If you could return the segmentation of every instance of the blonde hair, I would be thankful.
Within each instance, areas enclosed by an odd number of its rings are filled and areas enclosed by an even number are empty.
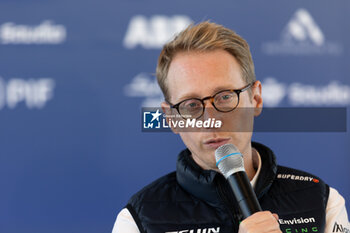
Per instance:
[[[172,60],[178,52],[188,51],[188,52],[192,51],[205,52],[220,49],[227,51],[233,56],[234,56],[240,65],[243,79],[247,84],[255,81],[255,77],[254,66],[248,43],[241,37],[233,31],[221,25],[207,21],[195,25],[191,25],[181,32],[171,41],[164,45],[159,57],[156,72],[157,80],[166,100],[169,100],[169,96],[167,84],[166,82],[169,69]]]

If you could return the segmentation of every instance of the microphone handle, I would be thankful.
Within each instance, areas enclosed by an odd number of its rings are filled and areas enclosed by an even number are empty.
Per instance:
[[[246,172],[242,171],[233,174],[227,178],[228,181],[232,189],[240,208],[242,214],[244,219],[257,212],[262,211],[261,207],[259,203],[247,176]]]

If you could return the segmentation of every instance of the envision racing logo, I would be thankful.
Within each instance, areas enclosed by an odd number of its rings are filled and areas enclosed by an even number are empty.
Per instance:
[[[289,224],[287,225],[299,224],[310,223],[315,222],[315,219],[313,217],[309,218],[304,218],[300,217],[302,218],[294,218],[290,220],[279,219],[279,223],[282,224]]]
[[[282,226],[287,225],[287,228],[284,229],[284,232],[287,233],[292,233],[297,232],[295,233],[304,232],[318,232],[318,227],[316,226],[305,226],[305,224],[316,223],[315,218],[311,217],[310,218],[306,218],[300,217],[301,218],[285,219],[280,218],[279,221],[279,225],[280,223],[282,230],[284,227]],[[300,225],[298,226],[293,226],[295,225]]]

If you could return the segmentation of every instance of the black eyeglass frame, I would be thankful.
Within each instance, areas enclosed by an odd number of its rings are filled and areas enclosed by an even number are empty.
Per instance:
[[[232,110],[236,109],[239,104],[240,98],[240,93],[241,93],[249,89],[255,82],[253,82],[240,89],[229,89],[220,91],[215,94],[214,95],[205,97],[201,99],[199,98],[190,98],[183,100],[178,103],[173,105],[169,101],[165,101],[170,105],[170,108],[175,108],[180,115],[184,118],[186,119],[186,117],[183,117],[179,110],[179,106],[184,102],[190,100],[197,100],[201,102],[203,107],[202,108],[202,112],[196,119],[200,118],[204,113],[205,109],[205,105],[204,101],[209,99],[211,103],[216,110],[220,112],[225,112],[223,113],[234,111]],[[215,106],[214,101],[215,97],[219,94],[226,91],[233,92],[235,92],[237,95],[237,102],[236,106],[231,109],[227,111],[224,111],[220,110]]]

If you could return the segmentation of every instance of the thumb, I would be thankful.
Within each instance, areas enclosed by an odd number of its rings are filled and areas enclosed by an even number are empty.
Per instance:
[[[279,216],[277,214],[273,213],[274,218],[278,221],[279,220]]]

